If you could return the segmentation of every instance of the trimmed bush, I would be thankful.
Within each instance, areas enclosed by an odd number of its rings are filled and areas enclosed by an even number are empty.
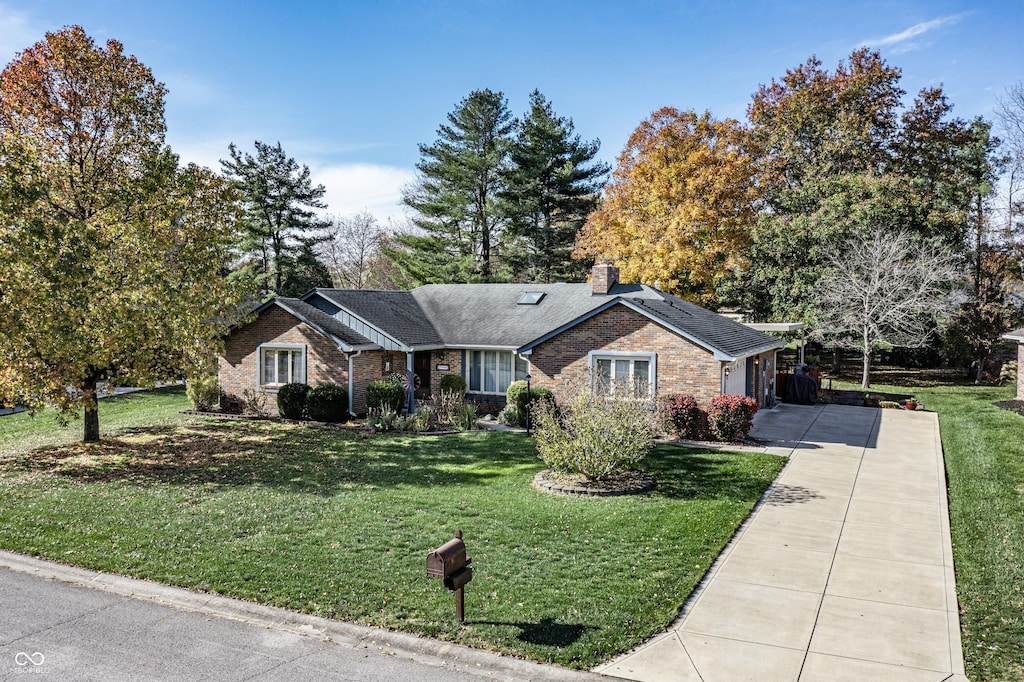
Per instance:
[[[506,392],[506,406],[502,411],[509,426],[526,426],[527,411],[532,403],[544,400],[553,402],[554,398],[550,390],[541,386],[533,387],[527,392],[527,383],[524,379],[511,383]],[[499,413],[499,422],[502,417]]]
[[[218,378],[216,374],[212,374],[194,378],[187,381],[186,390],[186,394],[188,399],[192,405],[193,409],[200,411],[208,411],[219,403],[219,387]]]
[[[720,395],[711,400],[708,412],[708,418],[711,435],[717,440],[730,442],[740,440],[746,437],[753,425],[752,420],[757,410],[756,402],[752,398],[738,395]]]
[[[663,399],[661,407],[665,430],[673,433],[677,438],[698,440],[706,437],[707,429],[707,417],[699,407],[694,396],[682,394],[673,394],[667,396]]]
[[[367,408],[371,410],[379,410],[384,407],[388,407],[392,411],[398,413],[405,407],[406,399],[406,391],[401,384],[388,380],[378,380],[369,383],[366,392],[366,400]]]
[[[277,397],[277,405],[280,416],[287,419],[298,420],[303,418],[306,408],[306,399],[310,389],[309,386],[303,383],[290,383],[284,385],[278,390]]]
[[[654,430],[650,411],[640,401],[595,399],[591,392],[589,379],[567,387],[565,403],[558,406],[551,400],[543,399],[534,404],[532,412],[535,428],[535,439],[540,458],[557,473],[576,474],[595,481],[606,479],[620,472],[635,468],[652,449]]]
[[[440,377],[439,386],[440,393],[454,393],[461,396],[465,394],[467,387],[466,380],[461,376],[457,374],[446,374]]]
[[[325,422],[337,422],[346,421],[348,414],[348,391],[342,386],[331,383],[325,383],[313,388],[306,397],[306,408],[310,419]]]

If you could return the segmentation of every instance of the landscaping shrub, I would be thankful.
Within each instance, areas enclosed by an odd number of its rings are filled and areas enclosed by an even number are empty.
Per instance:
[[[283,385],[278,391],[277,396],[277,404],[279,413],[281,417],[288,419],[298,420],[303,418],[306,410],[306,399],[310,389],[308,385],[303,383],[291,383]]]
[[[539,400],[532,411],[536,443],[540,458],[557,473],[576,474],[595,481],[609,478],[619,472],[635,468],[652,449],[654,431],[651,413],[642,402],[629,400],[598,399],[592,395],[588,376],[587,380],[571,382],[567,387],[564,404],[556,406],[553,400]]]
[[[527,418],[527,412],[532,403],[544,400],[553,401],[553,395],[549,389],[542,387],[531,387],[527,393],[528,383],[524,380],[512,382],[506,392],[506,406],[498,416],[499,422],[511,426],[526,426]]]
[[[243,415],[263,418],[268,416],[266,404],[267,402],[267,394],[248,388],[243,390],[240,400],[241,404],[241,411]]]
[[[208,411],[219,403],[219,385],[217,375],[213,374],[203,376],[200,376],[187,381],[186,390],[187,397],[194,409],[200,411]]]
[[[467,387],[466,380],[461,376],[457,374],[446,374],[440,377],[439,386],[439,392],[443,394],[446,393],[453,393],[462,396],[465,394]]]
[[[348,416],[348,391],[342,386],[331,383],[315,386],[306,397],[306,409],[310,419],[325,422],[336,422],[345,421]]]
[[[388,407],[397,414],[406,404],[406,391],[401,384],[388,380],[378,380],[369,383],[366,392],[366,402],[368,410],[377,410]]]
[[[711,400],[708,412],[708,421],[711,434],[716,440],[725,441],[732,441],[741,440],[746,437],[753,425],[752,419],[757,409],[756,403],[752,398],[738,395],[720,395]]]
[[[385,432],[400,429],[405,426],[405,422],[395,409],[386,404],[376,409],[369,416],[367,420],[372,431]]]
[[[699,407],[694,397],[683,394],[672,394],[664,397],[661,405],[662,419],[665,430],[678,438],[687,439],[702,439],[706,437],[707,429],[707,416]]]

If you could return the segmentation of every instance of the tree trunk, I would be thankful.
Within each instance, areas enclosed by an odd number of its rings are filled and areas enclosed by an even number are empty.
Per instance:
[[[986,354],[982,353],[976,358],[977,364],[974,383],[977,385],[981,385],[983,379],[985,366],[985,360],[987,359]]]
[[[866,389],[870,387],[870,368],[872,345],[869,339],[867,331],[864,331],[862,341],[863,357],[862,380],[862,388]]]
[[[98,411],[97,388],[98,379],[94,376],[87,379],[83,387],[84,421],[84,425],[83,442],[99,442],[100,436]]]
[[[842,368],[843,353],[841,347],[837,345],[833,350],[833,357],[831,371],[832,374],[837,375],[841,374]]]

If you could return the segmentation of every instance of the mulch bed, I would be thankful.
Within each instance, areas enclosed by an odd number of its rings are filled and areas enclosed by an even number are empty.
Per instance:
[[[1016,412],[1018,414],[1024,416],[1024,401],[1020,400],[1009,400],[1005,401],[997,401],[992,404],[999,408]]]
[[[636,471],[622,472],[602,481],[592,481],[578,475],[557,474],[550,469],[545,469],[536,475],[533,482],[534,486],[543,491],[555,494],[578,496],[617,496],[643,494],[655,488],[655,480],[647,473]]]

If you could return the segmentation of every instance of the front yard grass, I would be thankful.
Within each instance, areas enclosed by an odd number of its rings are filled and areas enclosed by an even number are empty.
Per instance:
[[[646,463],[660,485],[651,495],[615,498],[565,498],[533,490],[530,479],[543,467],[530,440],[521,434],[479,432],[431,437],[354,433],[319,427],[261,422],[181,421],[152,426],[133,426],[95,446],[73,443],[37,448],[6,445],[0,460],[0,547],[91,568],[303,611],[338,619],[415,633],[527,658],[587,669],[663,630],[783,464],[782,458],[759,454],[715,453],[660,445]],[[454,596],[425,575],[425,554],[451,538],[457,529],[463,530],[475,577],[466,589],[466,624],[454,622]],[[0,420],[0,443],[10,437]]]
[[[938,413],[946,467],[955,570],[966,671],[973,680],[1024,680],[1024,416],[992,406],[995,401],[1013,399],[1014,387],[962,385],[913,386],[873,385],[870,392],[890,396],[915,395],[923,401],[924,408]]]

